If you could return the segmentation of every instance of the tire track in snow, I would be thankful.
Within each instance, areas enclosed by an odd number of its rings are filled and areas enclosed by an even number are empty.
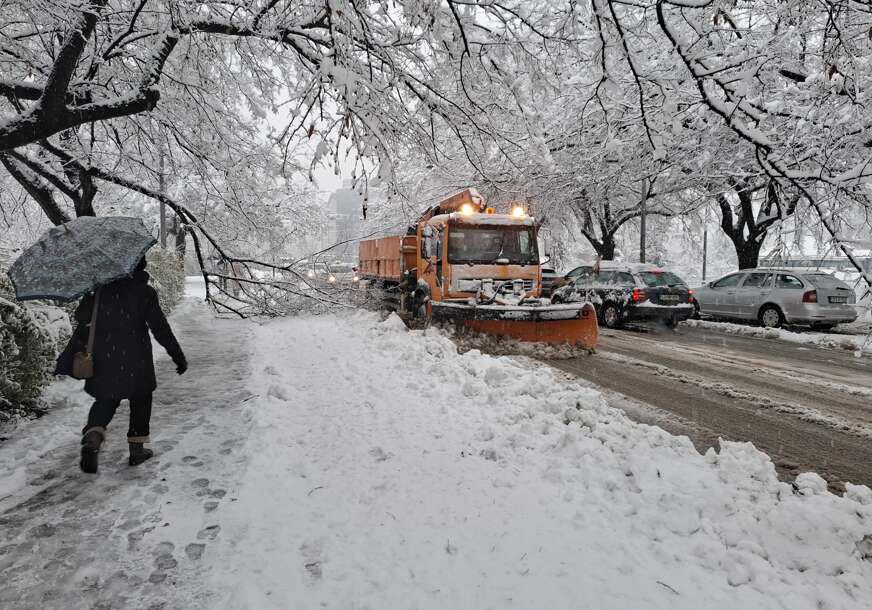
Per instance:
[[[682,328],[677,332],[642,335],[636,332],[604,331],[596,356],[566,360],[543,360],[552,366],[589,381],[619,398],[633,417],[690,437],[700,451],[717,444],[718,438],[750,441],[771,455],[783,476],[791,478],[801,471],[819,471],[835,489],[841,489],[843,481],[872,484],[872,447],[869,442],[872,431],[872,400],[868,397],[872,384],[872,360],[854,357],[843,351],[804,347],[769,339],[729,335],[696,328]]]
[[[693,385],[705,391],[715,392],[725,397],[742,400],[762,408],[771,409],[777,412],[795,417],[802,421],[822,425],[838,431],[852,434],[872,441],[872,424],[854,422],[834,414],[827,413],[806,405],[777,400],[751,392],[743,390],[732,384],[712,380],[678,371],[666,366],[602,350],[597,355],[601,358],[622,364],[647,369],[657,375],[679,383]],[[763,369],[762,374],[770,373]]]

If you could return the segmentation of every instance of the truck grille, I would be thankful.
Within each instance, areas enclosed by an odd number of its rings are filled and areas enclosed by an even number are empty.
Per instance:
[[[476,279],[462,279],[457,282],[457,289],[463,291],[474,292],[480,289],[482,280]],[[499,287],[500,292],[512,292],[513,288],[513,281],[509,280],[504,282],[497,280],[493,280],[493,287]],[[531,279],[525,279],[523,286],[524,292],[532,292],[535,282]]]
[[[529,292],[533,290],[534,282],[533,280],[523,280],[523,292]],[[509,280],[504,283],[501,290],[503,292],[512,292],[514,285],[513,281]]]

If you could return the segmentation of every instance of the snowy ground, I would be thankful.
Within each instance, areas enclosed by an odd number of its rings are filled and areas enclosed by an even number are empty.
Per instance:
[[[786,329],[769,329],[757,326],[724,322],[719,322],[704,320],[688,320],[682,323],[692,327],[705,328],[727,333],[783,340],[792,343],[831,348],[847,349],[855,352],[858,357],[872,353],[872,329],[868,323],[852,325],[851,332],[842,329],[851,325],[839,325],[840,332],[820,332],[808,330],[802,332]]]
[[[746,444],[725,444],[719,454],[699,455],[687,439],[629,421],[593,390],[562,379],[549,368],[470,352],[460,355],[451,341],[435,330],[408,332],[396,317],[383,322],[371,314],[299,318],[252,326],[242,322],[210,319],[205,308],[188,302],[173,319],[192,365],[186,377],[173,376],[169,362],[161,362],[153,436],[159,457],[135,470],[123,465],[123,421],[114,424],[112,444],[96,477],[76,473],[77,431],[85,410],[80,398],[23,429],[16,440],[0,445],[0,466],[18,478],[6,480],[0,511],[0,607],[399,608],[868,608],[872,593],[872,538],[872,491],[850,485],[844,498],[829,494],[817,475],[801,475],[795,487],[778,481],[769,458]]]
[[[597,392],[561,380],[546,367],[528,368],[508,358],[491,358],[472,351],[460,356],[451,342],[435,332],[408,332],[395,317],[380,324],[369,314],[347,319],[328,317],[288,320],[258,330],[251,388],[260,395],[248,406],[254,424],[247,451],[253,456],[236,503],[224,510],[221,544],[214,557],[214,585],[224,607],[437,608],[865,608],[872,597],[872,564],[861,560],[857,545],[872,529],[872,491],[853,486],[845,499],[828,494],[819,476],[803,475],[797,492],[777,479],[769,458],[746,444],[726,444],[719,455],[700,456],[688,441],[630,421],[606,405]]]

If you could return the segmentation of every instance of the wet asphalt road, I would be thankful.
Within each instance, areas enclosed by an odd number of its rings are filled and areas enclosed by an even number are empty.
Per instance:
[[[843,488],[844,481],[872,485],[872,357],[856,357],[851,351],[796,345],[773,339],[730,335],[710,329],[682,327],[675,331],[656,327],[642,327],[636,330],[602,330],[596,355],[565,360],[546,360],[547,364],[599,386],[614,405],[623,409],[634,419],[661,426],[673,433],[688,435],[700,451],[717,445],[718,439],[749,441],[771,456],[780,474],[789,480],[803,471],[816,471],[828,480],[834,490]]]

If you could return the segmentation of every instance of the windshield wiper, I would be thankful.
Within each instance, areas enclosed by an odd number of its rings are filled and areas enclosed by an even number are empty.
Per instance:
[[[493,260],[491,264],[499,264],[498,261],[502,258],[504,246],[506,231],[502,231],[501,236],[500,247],[496,257]]]

